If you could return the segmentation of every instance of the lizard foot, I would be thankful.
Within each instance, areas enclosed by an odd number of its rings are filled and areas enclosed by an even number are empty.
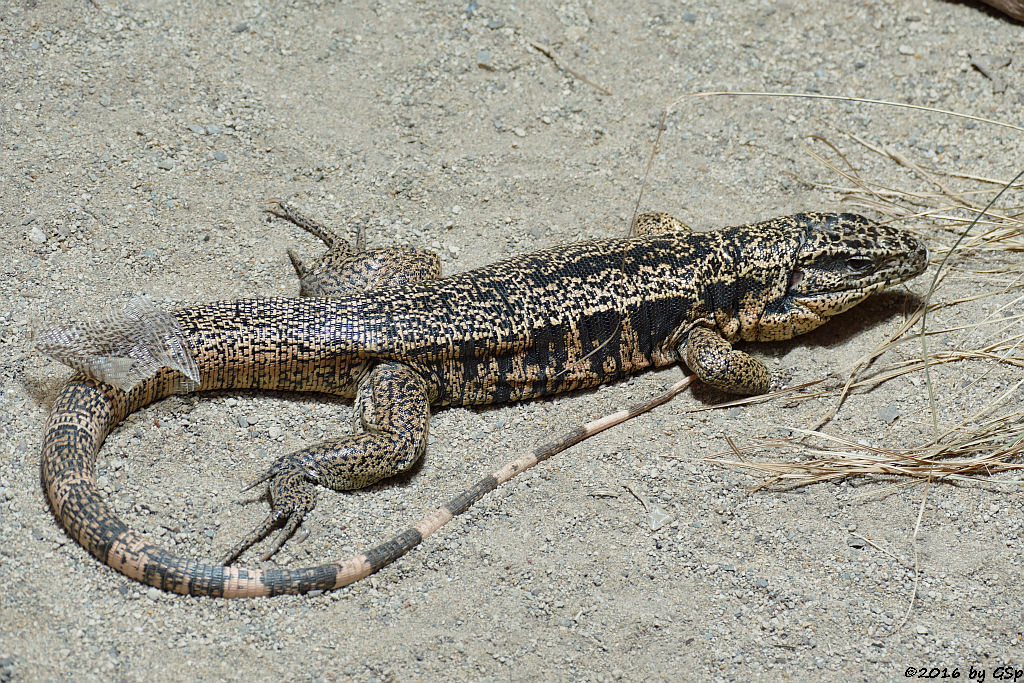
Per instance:
[[[264,538],[279,526],[284,526],[276,537],[270,549],[261,559],[266,561],[279,551],[301,524],[306,514],[314,508],[316,503],[316,483],[311,480],[301,463],[287,456],[274,463],[267,473],[248,486],[246,490],[250,489],[269,479],[268,491],[272,506],[272,510],[265,520],[228,552],[221,561],[221,565],[229,565],[250,547]]]

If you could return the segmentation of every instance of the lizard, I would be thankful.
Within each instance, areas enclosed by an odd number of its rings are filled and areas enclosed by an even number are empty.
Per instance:
[[[772,375],[762,361],[731,345],[735,342],[784,340],[808,332],[887,286],[906,281],[927,268],[928,249],[907,232],[853,214],[811,212],[707,232],[695,232],[667,214],[641,214],[628,237],[569,243],[442,278],[437,254],[405,246],[356,251],[333,232],[280,203],[270,211],[299,225],[328,245],[323,258],[309,266],[289,250],[303,296],[203,303],[168,312],[147,309],[109,321],[53,329],[36,334],[36,347],[80,370],[58,390],[44,433],[41,458],[43,484],[60,524],[92,555],[127,576],[163,590],[200,596],[251,597],[330,590],[352,583],[393,562],[494,488],[543,458],[598,431],[594,422],[497,470],[389,540],[355,556],[305,568],[241,568],[231,562],[280,526],[266,560],[278,550],[315,506],[318,485],[341,491],[359,488],[408,469],[425,451],[431,409],[446,406],[497,404],[591,388],[654,367],[685,363],[703,382],[729,393],[756,394],[769,390]],[[252,389],[320,392],[354,400],[354,434],[277,458],[250,487],[264,484],[272,508],[266,519],[216,563],[186,559],[155,546],[112,513],[95,485],[95,461],[104,439],[128,414],[178,391]]]

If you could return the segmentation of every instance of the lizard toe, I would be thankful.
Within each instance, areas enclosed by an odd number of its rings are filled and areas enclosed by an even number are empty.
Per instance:
[[[270,479],[268,490],[272,506],[271,512],[258,526],[231,549],[221,560],[221,564],[226,566],[231,563],[252,546],[263,539],[278,527],[283,527],[276,537],[269,551],[261,559],[267,561],[280,550],[301,524],[306,514],[314,508],[316,503],[316,484],[310,480],[303,468],[296,463],[290,467],[282,467],[276,462],[266,477]]]

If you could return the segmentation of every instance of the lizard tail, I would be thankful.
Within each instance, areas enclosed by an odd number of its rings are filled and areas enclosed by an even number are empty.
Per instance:
[[[51,410],[42,444],[41,469],[44,486],[56,515],[71,536],[102,562],[137,580],[162,589],[185,594],[231,597],[253,597],[334,588],[361,578],[371,571],[369,563],[358,558],[300,570],[249,570],[181,558],[153,544],[130,528],[112,512],[96,487],[95,460],[105,438],[127,415],[157,400],[182,391],[254,385],[256,374],[230,371],[193,350],[211,345],[196,343],[196,334],[203,333],[209,339],[234,339],[232,328],[251,326],[250,317],[269,321],[264,329],[265,344],[280,355],[263,355],[271,364],[293,352],[291,341],[275,331],[292,329],[256,309],[262,302],[216,304],[170,313],[161,312],[147,300],[139,299],[95,322],[78,323],[39,330],[32,337],[38,349],[80,370],[60,389]],[[311,321],[323,316],[319,310],[278,306],[284,313],[305,314]],[[335,368],[328,367],[323,386],[338,387],[327,383],[336,376]],[[293,388],[271,384],[264,388]]]
[[[663,403],[682,391],[694,378],[687,377],[656,398],[593,421],[514,460],[444,504],[401,533],[359,555],[316,566],[293,569],[251,569],[185,559],[154,545],[131,529],[112,512],[96,488],[95,459],[105,437],[127,414],[173,392],[177,382],[170,371],[163,370],[128,393],[80,373],[67,382],[58,394],[47,425],[42,450],[42,478],[54,511],[67,530],[80,544],[101,561],[129,577],[167,591],[190,595],[234,598],[297,594],[335,589],[353,583],[395,561],[496,487],[532,466],[593,435]]]
[[[47,425],[42,450],[42,478],[54,511],[69,533],[87,550],[105,564],[140,582],[175,593],[217,597],[259,597],[336,589],[359,580],[395,561],[495,488],[534,465],[595,434],[665,402],[684,389],[693,378],[686,378],[658,397],[591,422],[512,461],[447,502],[404,531],[364,553],[317,566],[294,569],[249,569],[185,559],[154,545],[132,530],[111,511],[95,486],[95,457],[105,437],[127,414],[173,391],[174,378],[163,371],[128,394],[83,374],[76,375],[59,391]]]
[[[82,374],[74,376],[59,392],[49,418],[42,447],[42,479],[53,509],[71,536],[100,561],[136,580],[169,591],[185,594],[224,597],[254,597],[334,589],[370,574],[376,567],[364,556],[302,569],[248,569],[181,558],[155,545],[130,528],[111,511],[96,486],[95,471],[96,455],[106,435],[129,413],[163,394],[168,394],[173,378],[162,372],[128,393]]]
[[[107,382],[80,371],[61,388],[52,408],[43,439],[41,465],[43,482],[54,511],[71,536],[100,561],[136,580],[167,591],[200,596],[225,597],[257,597],[331,590],[345,586],[369,575],[397,559],[499,485],[545,459],[597,433],[669,400],[689,383],[689,377],[655,399],[593,421],[510,462],[392,538],[358,555],[311,567],[292,569],[250,569],[182,558],[155,545],[127,526],[108,506],[96,486],[95,463],[99,449],[107,435],[132,412],[182,390],[182,366],[169,367],[161,357],[162,369],[146,368],[143,376],[122,382],[123,388],[108,382],[124,377],[122,369],[133,364],[125,361],[106,374]],[[91,365],[79,368],[94,371],[114,354],[118,334],[112,342],[105,342],[88,353]],[[165,340],[170,333],[171,356],[178,346],[172,339],[184,339],[176,322],[157,321],[158,338]],[[182,361],[192,382],[209,369],[201,358],[197,367],[187,350]],[[148,327],[152,321],[128,325],[126,335],[138,337],[139,324]],[[205,373],[201,388],[214,388]],[[77,337],[68,346],[82,345]],[[137,352],[125,356],[138,359]]]

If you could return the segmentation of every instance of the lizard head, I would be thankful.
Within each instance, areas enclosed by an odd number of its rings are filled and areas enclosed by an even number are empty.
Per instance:
[[[775,284],[771,300],[765,306],[750,338],[765,341],[790,338],[816,328],[832,317],[849,309],[885,287],[903,282],[923,272],[928,264],[928,250],[922,242],[905,231],[875,223],[859,215],[806,213],[791,217],[794,250],[789,258],[791,266],[779,273],[782,279]]]

